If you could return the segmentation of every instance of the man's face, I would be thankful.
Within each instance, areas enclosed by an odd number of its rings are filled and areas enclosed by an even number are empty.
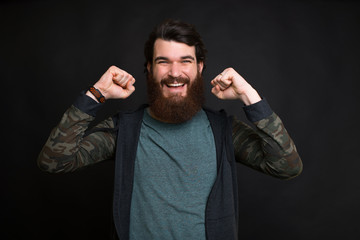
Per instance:
[[[161,39],[157,39],[154,44],[153,64],[148,63],[147,69],[150,73],[152,70],[152,75],[155,82],[160,85],[161,91],[165,98],[176,96],[187,97],[189,85],[196,79],[198,73],[202,73],[203,65],[202,61],[199,63],[196,61],[195,46],[189,46],[186,44],[173,41],[168,41]]]
[[[148,63],[147,67],[149,72],[147,76],[148,96],[152,116],[162,121],[170,123],[179,123],[184,122],[190,119],[200,110],[204,100],[204,95],[203,91],[204,87],[201,72],[203,68],[203,63],[196,63],[195,48],[182,43],[157,39],[154,45],[154,54],[152,64]]]

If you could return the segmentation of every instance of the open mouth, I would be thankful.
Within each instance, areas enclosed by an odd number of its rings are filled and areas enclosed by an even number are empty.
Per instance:
[[[164,90],[163,94],[166,96],[173,96],[175,95],[180,96],[186,95],[187,87],[187,83],[183,83],[174,82],[170,83],[165,83],[163,86],[163,90]]]
[[[185,83],[170,83],[165,85],[168,87],[171,88],[181,87],[185,85]]]

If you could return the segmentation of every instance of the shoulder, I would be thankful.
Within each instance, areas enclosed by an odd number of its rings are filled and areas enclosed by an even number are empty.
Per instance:
[[[116,115],[128,115],[135,114],[141,112],[143,112],[148,106],[148,104],[142,104],[141,106],[135,109],[129,110],[122,110],[118,111]]]
[[[233,118],[232,116],[228,116],[225,110],[223,109],[219,110],[215,110],[204,107],[203,108],[203,109],[207,115],[208,118],[214,132],[218,131],[216,130],[221,131],[218,133],[225,132],[231,129]]]
[[[203,109],[207,115],[210,121],[210,118],[217,119],[217,120],[226,121],[231,123],[232,122],[234,118],[233,116],[229,116],[224,109],[216,110],[210,109],[212,108],[203,107]]]
[[[133,121],[138,121],[142,120],[144,112],[144,110],[149,106],[146,104],[144,104],[142,105],[136,109],[132,110],[125,110],[127,111],[121,110],[116,112],[112,117],[113,120],[115,125],[117,126],[121,120],[122,119]]]

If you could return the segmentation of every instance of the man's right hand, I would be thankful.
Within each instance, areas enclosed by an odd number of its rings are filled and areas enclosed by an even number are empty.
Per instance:
[[[133,85],[135,82],[135,78],[131,75],[125,71],[115,66],[111,66],[102,76],[99,81],[95,83],[94,87],[98,89],[106,99],[124,99],[128,97],[135,91],[135,87]],[[94,97],[88,90],[86,94],[92,98],[97,101],[95,97]]]

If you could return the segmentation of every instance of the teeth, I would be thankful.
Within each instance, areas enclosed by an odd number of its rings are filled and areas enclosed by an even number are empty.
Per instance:
[[[185,85],[182,83],[171,83],[173,84],[168,84],[169,87],[179,87]]]

